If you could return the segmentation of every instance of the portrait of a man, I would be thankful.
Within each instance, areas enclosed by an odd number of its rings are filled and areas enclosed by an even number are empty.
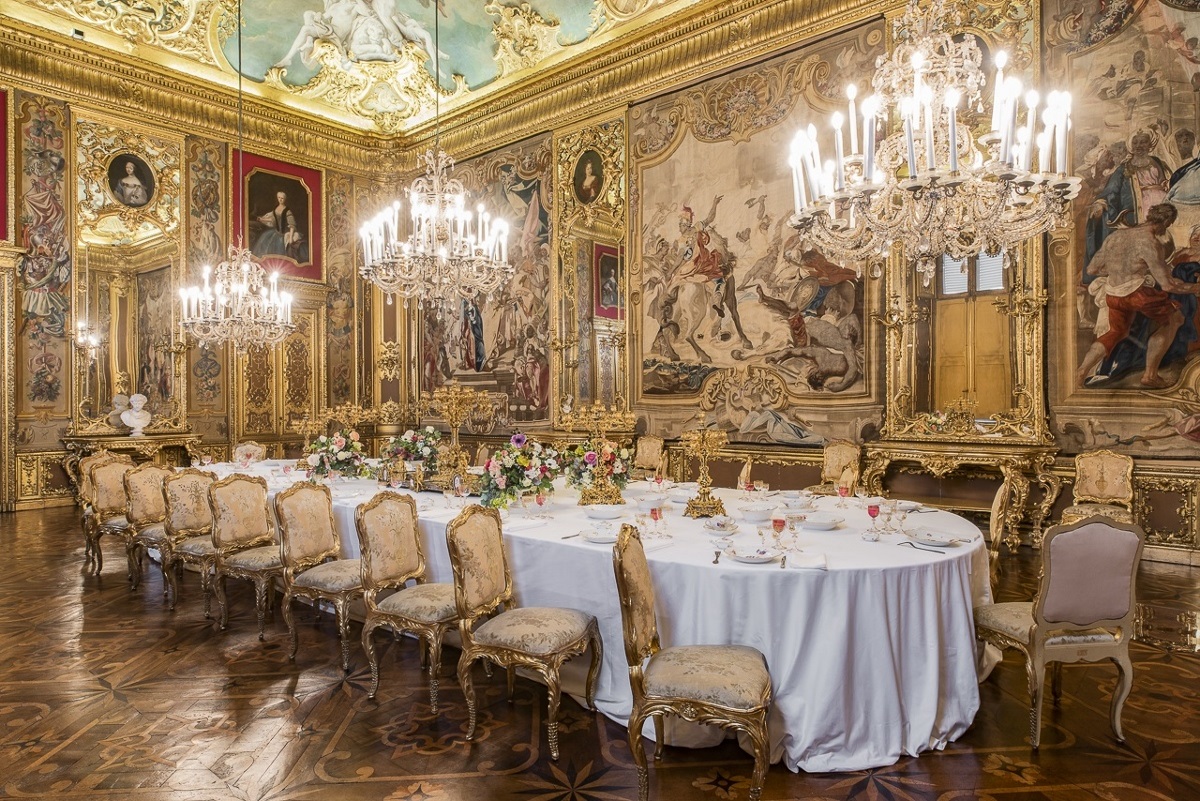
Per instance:
[[[576,197],[580,203],[591,204],[600,196],[604,182],[602,159],[595,150],[587,150],[580,157],[575,166],[573,184]]]
[[[609,319],[622,319],[624,315],[624,301],[621,290],[621,259],[618,249],[608,245],[595,244],[593,252],[594,314],[598,317]]]
[[[116,156],[109,164],[107,171],[109,188],[116,201],[130,208],[139,208],[149,204],[154,194],[155,185],[153,172],[142,158],[133,154],[127,153]]]

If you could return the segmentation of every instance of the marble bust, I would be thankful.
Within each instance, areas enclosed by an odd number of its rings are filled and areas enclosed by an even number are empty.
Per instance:
[[[130,408],[121,414],[121,421],[131,429],[130,435],[135,437],[144,435],[143,429],[150,423],[152,416],[150,412],[144,408],[147,401],[146,395],[138,393],[129,397]]]
[[[107,417],[109,424],[114,428],[119,428],[123,423],[121,415],[130,408],[129,396],[123,393],[118,393],[112,397],[112,408]]]

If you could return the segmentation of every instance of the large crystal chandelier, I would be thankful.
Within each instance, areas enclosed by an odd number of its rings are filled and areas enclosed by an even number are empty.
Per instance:
[[[360,228],[363,257],[360,275],[386,293],[388,304],[398,294],[406,305],[414,297],[420,309],[428,306],[442,313],[456,309],[462,301],[488,297],[512,278],[514,271],[507,258],[508,225],[504,220],[492,218],[480,204],[474,212],[467,208],[466,193],[460,180],[449,176],[455,161],[440,147],[440,90],[435,85],[435,146],[418,157],[418,164],[425,167],[425,175],[417,177],[406,191],[409,202],[409,225],[402,225],[401,203],[398,199]],[[434,75],[440,75],[438,14],[434,13]]]
[[[250,251],[236,245],[230,246],[227,259],[219,263],[214,269],[204,265],[201,286],[182,287],[180,295],[182,305],[181,328],[205,348],[232,341],[239,350],[249,347],[264,347],[278,344],[295,328],[291,315],[292,295],[278,290],[278,274],[272,274],[269,279]]]
[[[1004,75],[1005,53],[996,53],[990,126],[976,141],[971,124],[984,113],[982,55],[975,36],[947,29],[960,24],[957,12],[946,10],[944,0],[932,0],[925,12],[912,0],[895,26],[895,47],[890,57],[880,56],[872,83],[874,94],[856,106],[857,87],[848,87],[848,115],[832,114],[833,159],[822,161],[820,132],[812,124],[797,134],[790,155],[796,213],[790,222],[807,244],[832,259],[878,276],[893,247],[911,261],[927,286],[943,254],[961,262],[982,253],[1005,256],[1005,265],[1017,243],[1064,225],[1069,202],[1078,192],[1079,180],[1066,175],[1066,135],[1070,125],[1070,94],[1050,91],[1039,116],[1039,92],[1024,92],[1018,78]],[[897,111],[902,128],[876,145],[876,129],[890,108]],[[845,127],[849,132],[849,151],[845,151]]]
[[[240,239],[237,245],[230,245],[227,258],[214,268],[203,266],[202,284],[180,288],[180,329],[204,347],[212,347],[231,341],[240,350],[277,345],[295,328],[291,318],[292,295],[278,290],[278,274],[274,272],[269,278],[250,250],[242,247]],[[239,0],[237,10],[238,20],[238,174],[242,176],[243,141],[242,28],[242,6]]]

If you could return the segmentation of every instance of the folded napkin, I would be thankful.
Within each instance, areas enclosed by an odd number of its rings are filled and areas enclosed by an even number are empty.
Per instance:
[[[808,569],[827,570],[827,562],[825,554],[818,552],[805,551],[800,553],[789,553],[787,556],[787,569]]]
[[[535,519],[515,519],[511,518],[502,523],[502,531],[509,533],[533,529],[545,525],[549,520]]]

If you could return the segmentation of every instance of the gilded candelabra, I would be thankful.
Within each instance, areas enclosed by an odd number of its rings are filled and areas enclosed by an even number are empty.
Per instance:
[[[565,404],[560,422],[570,431],[583,430],[588,432],[589,440],[597,447],[606,440],[608,431],[632,431],[636,423],[636,417],[633,413],[620,411],[616,406],[611,407],[596,399],[590,406],[585,404],[576,410]],[[592,485],[581,489],[579,504],[625,504],[619,488],[613,481],[610,473],[593,475]]]
[[[708,517],[725,514],[726,510],[721,500],[711,494],[712,481],[708,465],[710,458],[728,443],[727,433],[721,429],[703,428],[684,431],[680,439],[688,452],[696,455],[699,460],[698,491],[697,495],[689,500],[684,515],[695,518]]]
[[[476,418],[480,415],[494,414],[491,398],[487,393],[455,384],[450,384],[438,388],[431,393],[422,396],[420,407],[422,414],[438,414],[447,424],[450,431],[450,444],[441,448],[438,457],[438,468],[436,473],[423,479],[426,485],[436,489],[444,489],[452,486],[456,477],[472,491],[478,491],[478,477],[468,474],[469,457],[459,444],[459,429],[470,419]]]

